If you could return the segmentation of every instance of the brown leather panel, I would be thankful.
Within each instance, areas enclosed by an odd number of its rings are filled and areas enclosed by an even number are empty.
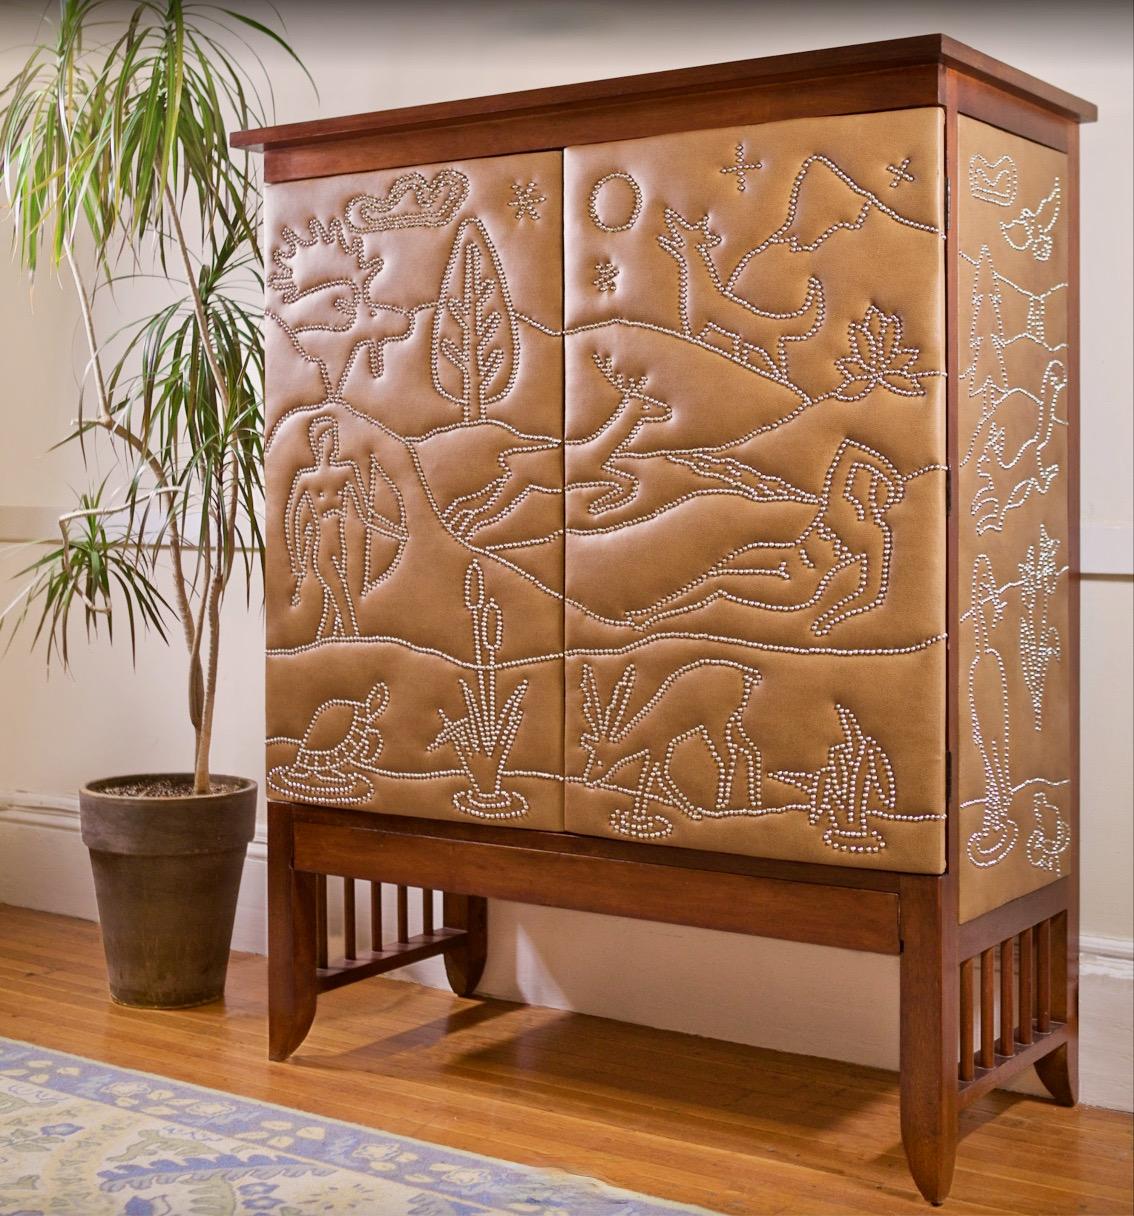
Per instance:
[[[928,110],[792,121],[566,149],[564,164],[566,319],[566,822],[569,830],[771,857],[935,873],[944,870],[944,346],[942,113]]]
[[[1068,575],[1068,432],[1066,406],[1068,233],[1065,206],[1068,164],[1066,155],[961,116],[957,141],[964,180],[958,183],[960,353],[958,511],[960,700],[960,915],[963,922],[1068,874],[1070,785],[1069,656],[1065,654],[1070,586]]]
[[[288,183],[268,192],[267,577],[269,787],[289,799],[444,818],[494,820],[521,827],[561,829],[562,617],[562,397],[561,156],[543,153]]]

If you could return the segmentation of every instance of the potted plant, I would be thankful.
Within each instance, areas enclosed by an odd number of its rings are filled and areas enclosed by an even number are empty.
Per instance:
[[[222,996],[243,859],[255,824],[256,782],[210,771],[223,604],[235,573],[250,597],[251,577],[263,551],[257,511],[261,493],[261,415],[263,350],[258,323],[260,304],[259,194],[247,159],[230,154],[225,125],[254,126],[267,119],[260,91],[231,48],[257,38],[296,57],[278,33],[254,18],[223,8],[171,0],[141,0],[125,13],[101,0],[62,0],[54,39],[36,46],[0,96],[0,148],[17,258],[32,275],[47,270],[69,274],[76,293],[89,357],[72,434],[87,467],[110,468],[59,521],[60,537],[24,572],[28,581],[3,616],[14,624],[29,620],[49,659],[67,664],[69,629],[80,617],[88,635],[112,632],[123,616],[133,652],[138,628],[177,633],[185,647],[188,716],[194,739],[192,771],[105,778],[87,784],[80,794],[82,836],[91,854],[112,998],[124,1004],[180,1008]],[[113,315],[113,292],[142,275],[156,278],[169,301],[123,327]]]

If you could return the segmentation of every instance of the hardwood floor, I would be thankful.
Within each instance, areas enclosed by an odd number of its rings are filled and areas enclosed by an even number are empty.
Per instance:
[[[596,1177],[610,1183],[727,1213],[844,1214],[927,1212],[907,1173],[899,1139],[897,1077],[883,1071],[713,1041],[578,1015],[493,1001],[476,1001],[393,980],[376,979],[326,995],[302,1051],[285,1065],[266,1060],[265,958],[234,954],[225,1004],[178,1012],[142,1013],[110,1005],[96,926],[85,922],[0,905],[0,1035],[489,1155]],[[955,1186],[945,1210],[960,1213],[1131,1213],[1132,1117],[1088,1108],[1068,1110],[1039,1099],[994,1092],[965,1112]]]

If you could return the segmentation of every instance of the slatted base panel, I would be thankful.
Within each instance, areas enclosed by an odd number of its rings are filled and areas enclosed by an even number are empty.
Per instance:
[[[1069,1000],[1067,978],[1068,912],[1060,911],[1007,936],[961,962],[959,982],[960,1004],[958,1082],[960,1106],[965,1106],[1031,1065],[1041,1066],[1043,1060],[1069,1041]],[[1041,1068],[1041,1076],[1052,1089],[1052,1084]]]
[[[393,925],[387,925],[383,907],[383,888],[390,885],[379,882],[358,882],[353,879],[318,874],[316,881],[316,912],[317,986],[321,992],[441,954],[464,940],[467,934],[461,929],[436,926],[436,894],[433,890],[394,885],[396,911]],[[341,884],[342,938],[343,952],[339,958],[330,958],[331,938],[329,908],[334,887]],[[410,911],[411,889],[420,907],[420,932],[411,932]],[[363,943],[359,942],[358,924],[360,906],[358,896],[361,885],[365,907]]]

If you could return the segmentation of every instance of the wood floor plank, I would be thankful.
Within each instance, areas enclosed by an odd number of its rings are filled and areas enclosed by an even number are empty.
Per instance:
[[[323,996],[313,1031],[297,1056],[284,1065],[266,1060],[265,959],[235,954],[225,1002],[200,1009],[154,1013],[123,1009],[108,1002],[96,925],[0,905],[0,1033],[14,1038],[483,1154],[597,1177],[616,1185],[741,1216],[770,1213],[849,1216],[928,1211],[908,1177],[899,1138],[896,1076],[885,1072],[505,1002],[461,1000],[448,993],[378,978]],[[969,1216],[1015,1213],[1129,1213],[1134,1205],[1130,1176],[1134,1126],[1127,1116],[994,1091],[965,1111],[955,1186],[947,1210]]]

